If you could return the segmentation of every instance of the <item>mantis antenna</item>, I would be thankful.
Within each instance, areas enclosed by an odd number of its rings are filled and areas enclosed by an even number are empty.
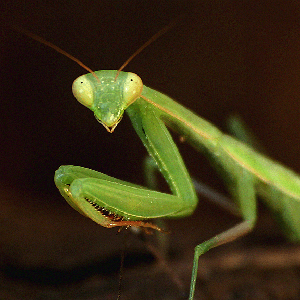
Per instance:
[[[12,25],[12,28],[17,31],[51,48],[72,60],[78,64],[80,66],[92,74],[97,80],[99,83],[99,79],[93,70],[91,69],[78,59],[64,50],[54,44],[35,34],[31,32],[16,25]],[[128,58],[119,69],[117,72],[115,79],[116,80],[122,70],[139,54],[148,46],[173,27],[175,26],[178,21],[182,16],[181,14],[180,16],[176,18],[154,35]]]
[[[13,25],[12,28],[19,32],[24,34],[29,37],[53,49],[59,53],[67,57],[75,62],[83,68],[89,72],[99,81],[99,79],[93,70],[92,70],[83,63],[78,59],[73,56],[59,47],[41,37],[27,30],[15,25]]]
[[[181,16],[171,22],[155,34],[145,43],[128,58],[119,69],[116,75],[115,80],[116,80],[122,70],[139,54],[148,46],[164,34],[173,27],[175,26]]]

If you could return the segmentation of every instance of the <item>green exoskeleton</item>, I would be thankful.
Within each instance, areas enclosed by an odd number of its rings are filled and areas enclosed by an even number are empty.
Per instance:
[[[197,246],[196,245],[190,292],[190,299],[193,299],[199,256],[214,247],[232,240],[248,232],[253,228],[256,218],[256,195],[260,196],[279,219],[287,235],[294,241],[300,240],[300,177],[290,170],[256,152],[246,145],[230,136],[224,134],[211,124],[193,113],[162,93],[144,86],[140,78],[132,73],[121,72],[116,80],[117,71],[98,71],[93,74],[82,75],[73,82],[73,92],[78,101],[93,111],[97,120],[101,122],[108,131],[112,132],[120,121],[125,110],[129,116],[137,133],[169,185],[173,195],[165,194],[128,183],[88,169],[72,166],[62,166],[56,171],[55,182],[61,193],[73,208],[105,227],[122,226],[154,226],[146,220],[157,218],[178,218],[192,214],[197,204],[197,199],[191,179],[175,144],[166,126],[170,127],[181,135],[196,149],[204,152],[224,178],[229,190],[239,209],[244,221],[230,229]]]
[[[73,82],[73,94],[81,104],[92,110],[96,118],[109,132],[113,133],[125,110],[131,120],[132,125],[170,187],[172,194],[166,194],[114,178],[99,172],[76,166],[62,166],[55,172],[55,182],[60,192],[73,208],[104,227],[125,226],[142,226],[160,229],[148,220],[158,218],[180,218],[191,215],[195,209],[198,201],[192,181],[181,156],[167,128],[171,128],[182,136],[197,150],[206,155],[223,178],[244,220],[232,228],[196,246],[194,256],[189,299],[193,300],[197,273],[199,256],[216,246],[226,243],[251,231],[256,222],[256,198],[258,194],[277,218],[286,235],[293,241],[300,242],[300,179],[299,175],[257,152],[237,139],[223,133],[210,123],[195,114],[167,96],[144,85],[140,77],[132,73],[102,70],[81,76]],[[23,30],[26,34],[46,44],[74,60],[71,56],[49,43]]]

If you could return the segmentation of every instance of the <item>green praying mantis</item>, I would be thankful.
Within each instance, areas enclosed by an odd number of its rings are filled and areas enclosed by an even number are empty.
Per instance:
[[[235,138],[223,133],[213,125],[164,94],[145,86],[138,75],[117,70],[103,70],[94,72],[85,66],[78,60],[56,46],[29,32],[18,29],[27,35],[51,47],[75,61],[91,73],[76,78],[72,88],[75,98],[94,113],[95,118],[105,127],[108,132],[112,133],[121,120],[125,110],[130,118],[134,128],[152,158],[147,164],[149,176],[154,176],[157,169],[162,173],[170,188],[172,194],[167,194],[114,178],[102,173],[78,166],[61,166],[55,173],[55,183],[62,195],[71,206],[79,212],[104,227],[126,226],[145,227],[162,230],[149,220],[160,218],[180,218],[188,216],[194,212],[198,201],[193,183],[178,149],[171,136],[167,127],[169,127],[184,137],[185,141],[206,156],[223,178],[243,220],[232,228],[211,238],[195,247],[190,289],[189,300],[194,299],[199,257],[212,248],[231,241],[251,231],[255,225],[257,215],[256,206],[256,196],[260,197],[274,214],[290,240],[300,242],[300,177],[289,169],[259,153],[248,145]]]

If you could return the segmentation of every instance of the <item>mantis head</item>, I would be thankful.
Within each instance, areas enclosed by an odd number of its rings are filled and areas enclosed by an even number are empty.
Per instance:
[[[93,74],[89,73],[78,77],[73,83],[72,90],[75,97],[79,102],[93,111],[96,118],[107,130],[108,132],[112,133],[122,118],[125,109],[137,99],[142,94],[143,84],[141,78],[134,73],[120,72],[119,76],[116,78],[117,71],[109,71],[104,70],[100,71],[97,71]]]

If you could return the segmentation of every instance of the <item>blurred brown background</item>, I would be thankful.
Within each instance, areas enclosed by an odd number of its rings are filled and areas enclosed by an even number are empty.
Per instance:
[[[167,94],[224,130],[227,115],[239,113],[264,145],[269,155],[300,173],[299,147],[300,81],[300,5],[297,1],[71,1],[7,1],[1,4],[1,65],[0,186],[0,266],[1,270],[0,299],[115,299],[118,291],[118,259],[125,238],[115,230],[101,228],[71,209],[59,194],[53,182],[54,171],[62,164],[72,164],[88,167],[128,181],[143,184],[142,165],[146,152],[125,116],[113,134],[109,134],[93,117],[92,113],[76,102],[71,92],[73,79],[86,72],[76,64],[53,50],[9,29],[9,24],[15,23],[43,37],[80,59],[92,69],[118,69],[131,54],[154,34],[180,14],[186,14],[175,27],[141,53],[125,70],[139,74],[145,84]],[[170,265],[174,265],[188,290],[193,251],[195,245],[238,221],[211,204],[201,201],[197,212],[188,219],[169,222],[172,255]],[[163,270],[158,271],[153,267],[154,261],[148,264],[141,258],[144,265],[132,274],[125,267],[124,278],[138,278],[141,286],[135,287],[136,282],[124,279],[122,299],[182,299],[182,294],[167,275],[166,282],[152,278],[153,274],[165,274]],[[209,279],[220,278],[207,271],[198,282],[198,294],[203,293],[210,299],[259,299],[258,295],[265,299],[299,299],[300,295],[297,286],[299,271],[297,262],[293,267],[291,285],[282,288],[290,291],[287,298],[284,292],[274,298],[262,292],[251,275],[246,276],[240,287],[251,286],[240,298],[230,289],[233,283],[220,280],[210,285]],[[262,206],[257,230],[239,242],[229,245],[228,252],[219,254],[223,258],[240,248],[242,253],[254,247],[288,247],[277,228]],[[180,148],[191,174],[218,189],[223,189],[221,181],[202,157],[183,143]],[[148,253],[141,241],[132,236],[127,252]],[[219,298],[208,286],[220,289],[224,285],[224,291]],[[248,296],[248,290],[254,291],[253,286],[258,286],[256,297]],[[217,249],[206,255],[212,258],[221,251]],[[108,275],[102,269],[111,269]],[[116,257],[116,267],[111,266]]]

